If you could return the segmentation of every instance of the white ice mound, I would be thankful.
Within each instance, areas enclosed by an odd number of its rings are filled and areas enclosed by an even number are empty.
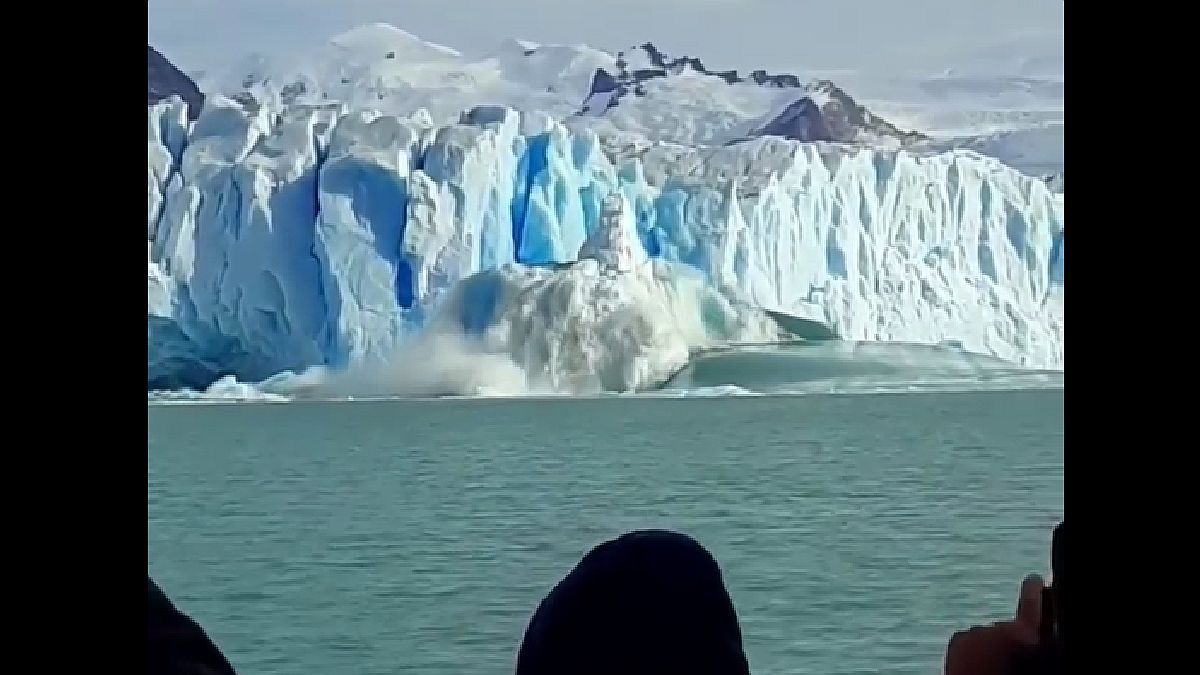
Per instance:
[[[409,32],[386,23],[372,23],[356,27],[335,36],[329,41],[332,46],[358,60],[365,60],[373,58],[384,58],[402,63],[428,63],[446,59],[456,59],[461,57],[460,53],[452,48],[425,41]]]
[[[316,365],[340,367],[386,358],[425,327],[456,281],[513,263],[536,267],[569,264],[599,240],[605,200],[620,194],[624,222],[649,258],[689,265],[711,286],[750,304],[826,322],[847,340],[935,343],[949,341],[1023,365],[1056,368],[1063,366],[1062,276],[1064,205],[1042,182],[967,150],[928,156],[762,139],[716,149],[644,144],[619,161],[595,134],[501,108],[463,116],[468,123],[434,127],[426,114],[403,118],[329,105],[270,106],[212,97],[196,122],[189,125],[181,103],[170,99],[148,109],[148,386],[203,390],[226,374],[250,382]],[[615,257],[617,270],[641,255],[631,246],[629,258]],[[592,246],[604,257],[614,249]]]
[[[642,390],[660,386],[686,365],[695,350],[737,342],[772,342],[783,337],[778,326],[764,312],[734,303],[709,285],[700,273],[676,262],[650,261],[621,271],[591,258],[557,269],[537,268],[515,265],[476,274],[456,285],[436,323],[439,333],[463,331],[479,340],[479,349],[487,353],[508,356],[525,371],[528,389],[576,394]]]

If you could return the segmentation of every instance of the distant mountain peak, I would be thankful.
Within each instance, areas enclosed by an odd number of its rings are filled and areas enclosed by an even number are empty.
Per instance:
[[[689,72],[723,81],[727,85],[746,85],[780,89],[795,89],[800,95],[773,118],[753,131],[752,136],[776,136],[800,141],[859,142],[876,142],[882,139],[893,139],[903,145],[928,139],[919,132],[902,130],[861,106],[846,92],[828,80],[805,81],[791,73],[773,74],[761,69],[751,71],[743,77],[737,70],[711,70],[699,58],[690,56],[670,57],[650,41],[617,53],[614,73],[602,68],[595,69],[590,90],[579,111],[580,115],[600,115],[619,106],[628,95],[639,97],[648,95],[646,84],[654,80],[676,76]]]

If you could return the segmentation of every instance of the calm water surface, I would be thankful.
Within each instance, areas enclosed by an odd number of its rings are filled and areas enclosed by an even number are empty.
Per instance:
[[[635,527],[676,527],[700,539],[720,561],[740,618],[754,673],[938,673],[946,637],[963,623],[1009,616],[1022,575],[1047,568],[1050,529],[1063,512],[1063,390],[985,393],[718,399],[462,400],[207,406],[149,406],[148,548],[150,572],[180,607],[199,620],[242,674],[420,673],[465,675],[511,673],[514,654],[529,614],[543,595],[592,545]]]

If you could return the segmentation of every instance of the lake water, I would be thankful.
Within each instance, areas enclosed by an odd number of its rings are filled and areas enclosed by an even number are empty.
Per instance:
[[[695,535],[719,560],[738,612],[753,673],[939,673],[946,639],[958,626],[1011,616],[1021,577],[1048,569],[1050,531],[1063,512],[1064,391],[1051,390],[796,397],[301,402],[278,405],[148,406],[148,570],[178,606],[200,622],[242,674],[420,673],[466,675],[512,673],[515,650],[530,614],[543,595],[591,546],[633,528],[668,527]]]

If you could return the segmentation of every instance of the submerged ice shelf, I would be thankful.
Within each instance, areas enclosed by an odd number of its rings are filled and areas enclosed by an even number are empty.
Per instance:
[[[579,306],[573,328],[556,332],[523,300],[507,306],[497,298],[544,293],[543,304],[567,297],[580,281],[554,278],[583,272],[558,268],[581,257],[603,258],[583,245],[598,232],[605,201],[618,194],[639,252],[655,262],[650,276],[695,274],[706,290],[732,306],[759,308],[825,321],[847,340],[953,343],[1021,365],[1060,369],[1064,363],[1062,299],[1064,202],[1041,182],[969,150],[923,155],[763,138],[718,148],[650,144],[622,154],[592,132],[503,108],[476,108],[455,125],[436,126],[422,114],[401,118],[329,105],[268,106],[213,97],[193,125],[178,100],[163,101],[148,110],[148,384],[151,389],[203,388],[229,374],[248,382],[317,365],[338,368],[388,359],[402,344],[453,314],[467,338],[510,329],[518,323],[548,351],[568,353],[579,340],[615,340],[604,353],[637,348],[641,333],[617,330],[610,336],[585,323],[598,316],[593,307]],[[634,306],[637,287],[661,294],[656,285],[620,282],[609,286],[616,307]],[[716,305],[702,297],[683,304],[702,315]],[[586,359],[559,361],[561,369],[594,367]],[[489,284],[470,277],[489,270],[503,275]],[[659,299],[660,312],[680,311],[681,303]],[[596,303],[596,295],[581,293],[577,301]]]

